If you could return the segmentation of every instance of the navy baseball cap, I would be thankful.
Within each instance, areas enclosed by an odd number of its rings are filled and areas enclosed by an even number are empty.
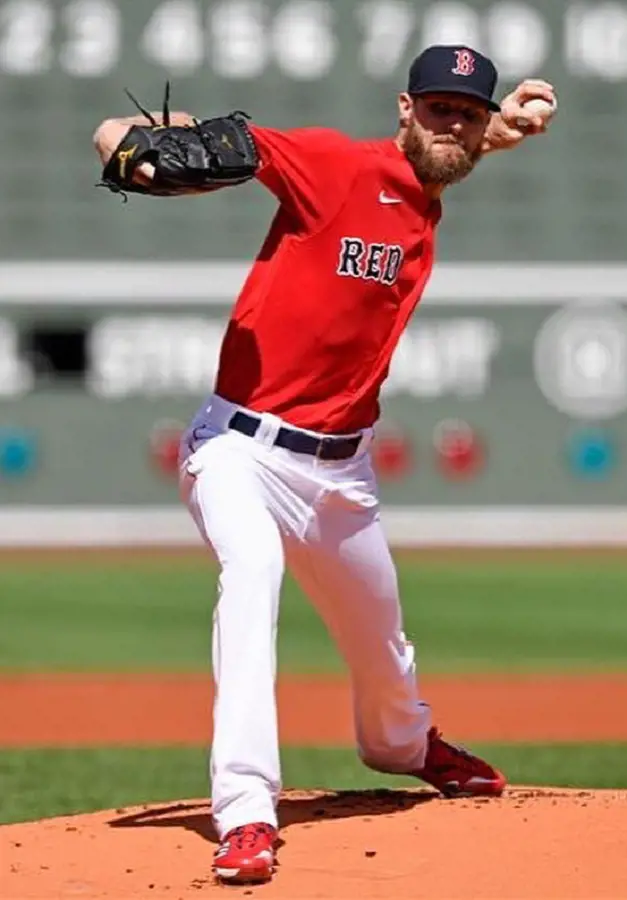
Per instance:
[[[469,47],[462,45],[434,45],[429,47],[415,59],[410,68],[407,92],[413,95],[420,95],[433,92],[444,92],[464,94],[484,101],[491,111],[500,111],[500,105],[492,100],[498,77],[496,67],[490,59]]]

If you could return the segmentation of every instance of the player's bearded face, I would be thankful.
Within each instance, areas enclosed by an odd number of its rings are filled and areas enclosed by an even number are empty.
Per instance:
[[[415,119],[409,126],[406,133],[404,149],[416,172],[418,179],[424,184],[435,184],[450,185],[461,181],[469,175],[477,163],[481,155],[481,144],[472,149],[465,144],[463,137],[445,133],[441,134],[427,132]]]
[[[416,97],[406,94],[400,96],[400,107],[402,128],[401,133],[402,146],[422,183],[446,186],[461,181],[473,170],[481,155],[484,136],[490,117],[490,112],[484,103],[469,97],[448,93],[433,93]]]

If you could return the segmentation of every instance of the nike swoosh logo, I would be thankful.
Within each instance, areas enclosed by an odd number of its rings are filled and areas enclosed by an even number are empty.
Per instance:
[[[381,191],[379,195],[379,202],[385,205],[402,203],[402,200],[398,198],[388,196],[385,191]]]

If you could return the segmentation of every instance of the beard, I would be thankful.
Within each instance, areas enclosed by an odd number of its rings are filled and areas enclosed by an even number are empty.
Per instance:
[[[475,167],[481,156],[480,145],[473,153],[452,137],[436,141],[432,148],[428,148],[418,125],[414,123],[406,135],[404,150],[420,182],[424,184],[440,184],[445,186],[457,183],[466,178]],[[450,147],[454,152],[440,155],[435,152],[433,147]]]

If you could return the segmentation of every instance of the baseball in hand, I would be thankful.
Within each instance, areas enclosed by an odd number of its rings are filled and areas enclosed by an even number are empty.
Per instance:
[[[552,104],[546,100],[539,98],[529,100],[523,104],[525,110],[534,116],[538,116],[542,118],[547,127],[551,120],[555,114],[557,109],[557,102],[555,99]],[[523,118],[517,120],[517,125],[523,128],[527,127],[529,123]]]

